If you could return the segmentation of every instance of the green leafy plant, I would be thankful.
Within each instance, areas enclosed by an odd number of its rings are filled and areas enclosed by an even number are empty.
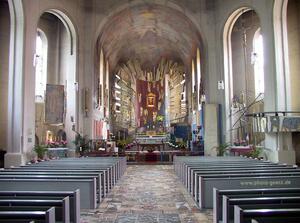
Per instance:
[[[186,142],[181,141],[183,142],[178,142],[177,145],[179,149],[184,150],[188,147],[187,146]]]
[[[123,139],[124,140],[117,140],[117,147],[118,147],[120,151],[123,151],[127,145],[128,144],[127,140]]]
[[[248,157],[257,158],[259,158],[261,153],[263,149],[263,148],[255,146],[252,151],[247,154]]]
[[[76,133],[75,140],[73,142],[76,148],[76,151],[81,155],[89,149],[89,140],[87,136],[83,136],[79,133]]]
[[[43,159],[45,155],[48,150],[45,145],[35,145],[33,151],[34,149],[34,151],[37,155],[38,159]]]
[[[214,148],[217,152],[217,156],[224,156],[226,152],[230,149],[229,146],[230,148],[230,144],[228,143],[222,143],[224,144],[219,144],[219,145],[212,148],[213,150]]]
[[[164,116],[162,115],[157,115],[156,120],[156,121],[161,122],[164,120]]]

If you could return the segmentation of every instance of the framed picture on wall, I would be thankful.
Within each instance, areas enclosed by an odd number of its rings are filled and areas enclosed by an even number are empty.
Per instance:
[[[154,107],[155,107],[155,103],[156,97],[155,99],[156,95],[152,93],[149,93],[147,96],[147,102],[146,100],[147,104],[147,107],[151,107],[149,108]]]

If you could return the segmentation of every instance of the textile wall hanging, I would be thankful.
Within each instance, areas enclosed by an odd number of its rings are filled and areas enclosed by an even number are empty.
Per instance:
[[[102,139],[103,137],[103,130],[102,132],[103,128],[104,122],[96,120],[94,120],[94,137],[97,139]]]
[[[64,120],[65,108],[65,102],[64,85],[57,85],[47,84],[46,89],[45,111],[45,123],[58,125],[59,124],[63,124]]]
[[[142,127],[153,128],[153,126],[156,126],[157,118],[158,115],[164,115],[164,100],[165,94],[164,90],[165,86],[164,85],[164,81],[158,81],[152,82],[141,80],[137,80],[136,85],[136,91],[138,96],[136,100],[137,102],[136,110],[137,118],[137,125],[138,127]]]

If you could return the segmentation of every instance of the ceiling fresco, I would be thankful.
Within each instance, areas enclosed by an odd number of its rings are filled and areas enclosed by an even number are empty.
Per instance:
[[[176,61],[180,61],[189,64],[190,59],[199,45],[200,41],[200,37],[196,28],[193,24],[183,13],[167,7],[156,5],[146,5],[145,4],[125,9],[114,15],[107,23],[104,27],[99,37],[99,43],[103,48],[106,55],[110,62],[110,64],[113,68],[119,63],[123,63],[131,59],[139,60],[144,69],[151,69],[158,64],[161,59],[164,58]]]

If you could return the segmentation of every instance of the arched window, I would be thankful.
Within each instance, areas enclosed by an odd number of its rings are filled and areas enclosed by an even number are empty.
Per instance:
[[[253,46],[252,59],[252,63],[254,66],[255,87],[255,93],[256,97],[260,95],[263,95],[264,91],[264,61],[263,42],[263,37],[261,34],[260,29],[258,29],[255,33],[253,40]]]
[[[46,88],[47,78],[47,40],[45,35],[42,31],[38,30],[36,39],[36,43],[35,64],[35,75],[36,73],[35,80],[35,90],[36,102],[43,102],[44,100],[44,93]]]

